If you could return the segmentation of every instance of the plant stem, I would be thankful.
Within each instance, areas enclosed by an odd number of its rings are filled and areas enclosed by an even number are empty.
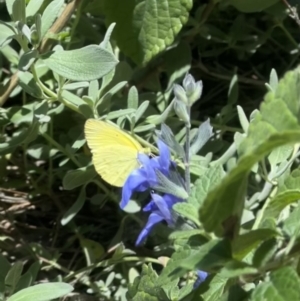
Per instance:
[[[185,124],[186,130],[186,134],[185,153],[184,163],[185,167],[185,180],[187,193],[189,194],[190,190],[190,154],[189,156],[190,148],[190,130],[191,126],[190,122],[186,123]],[[188,104],[187,109],[187,110],[189,118],[190,120],[191,112],[191,108]]]
[[[99,267],[106,267],[117,264],[131,262],[141,262],[154,263],[160,265],[162,264],[157,259],[149,257],[147,257],[129,256],[129,257],[114,259],[113,258],[105,260],[99,262],[83,268],[75,272],[72,272],[68,274],[68,275],[64,277],[64,281],[68,281],[73,278],[75,278],[75,279],[81,274],[89,271]],[[52,264],[52,261],[49,261],[50,264]]]
[[[236,150],[236,145],[237,144],[233,143],[231,145],[226,151],[220,158],[216,160],[211,162],[210,164],[211,166],[222,165],[226,163],[229,159],[230,158],[234,155],[237,149]]]
[[[74,163],[77,167],[81,167],[80,163],[77,160],[72,154],[67,151],[49,135],[46,133],[40,133],[48,142],[50,144],[54,146],[55,147]]]
[[[49,188],[49,192],[53,191],[52,190],[53,176],[53,161],[51,155],[51,145],[50,141],[48,141],[49,149],[49,154],[48,152],[49,160],[49,169],[48,167],[49,173],[48,184]],[[49,123],[49,127],[50,137],[53,137],[53,119],[51,119]]]

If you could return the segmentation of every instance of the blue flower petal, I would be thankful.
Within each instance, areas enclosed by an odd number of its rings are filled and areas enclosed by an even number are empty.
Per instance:
[[[171,222],[172,218],[171,211],[170,212],[171,207],[169,207],[164,198],[157,194],[152,194],[152,198],[162,216],[163,216],[164,220],[168,221],[166,222]]]
[[[194,289],[198,288],[201,283],[204,282],[208,275],[208,273],[207,272],[198,270],[196,273],[197,274],[197,278],[193,286]]]
[[[144,240],[150,233],[150,232],[154,225],[162,221],[163,219],[163,217],[158,214],[154,212],[155,213],[151,213],[148,219],[148,221],[147,223],[139,235],[136,241],[136,246],[140,245]]]
[[[157,157],[155,157],[150,160],[150,164],[153,170],[155,170],[157,169],[167,176],[169,174],[169,170],[170,166],[172,163],[169,149],[166,144],[159,140],[157,143],[159,148],[159,156]]]
[[[158,195],[153,193],[151,201],[146,205],[144,206],[143,210],[144,212],[155,211],[159,210],[160,211],[164,211],[161,208],[165,207],[169,209],[171,209],[175,203],[182,202],[183,202],[183,200],[177,197],[170,194],[164,194],[162,197],[160,196],[162,198],[161,203],[161,207],[158,206],[155,201],[154,195]]]
[[[141,165],[140,169],[144,170],[145,174],[145,178],[146,177],[148,181],[150,186],[155,186],[157,182],[157,179],[155,171],[156,166],[155,165],[149,157],[143,154],[139,154],[138,157],[138,159],[142,166]]]
[[[138,157],[141,167],[132,172],[127,179],[123,187],[122,194],[122,199],[120,205],[122,209],[127,205],[134,191],[142,192],[150,188],[154,188],[158,185],[157,170],[158,170],[166,176],[168,176],[172,164],[172,168],[177,165],[171,160],[170,151],[167,145],[163,142],[159,140],[158,143],[159,153],[159,157],[150,158],[144,154],[139,154]],[[148,236],[154,225],[159,222],[165,220],[169,226],[173,226],[172,208],[175,203],[184,201],[170,194],[166,194],[162,196],[156,194],[152,194],[152,199],[143,209],[144,212],[150,212],[151,214],[145,227],[142,231],[137,241],[137,245]]]
[[[183,202],[184,200],[177,197],[173,195],[169,194],[165,194],[163,197],[165,202],[169,208],[170,208],[175,204],[179,202]]]
[[[170,151],[167,145],[163,142],[159,140],[158,140],[157,144],[159,149],[159,155],[158,159],[160,167],[164,170],[163,171],[168,173],[171,162]]]
[[[152,212],[157,210],[158,209],[157,206],[153,200],[152,198],[151,201],[143,207],[143,211],[146,212],[152,211]]]
[[[141,192],[146,190],[150,187],[149,184],[145,170],[141,169],[135,169],[130,175],[127,179],[123,187],[122,192],[122,198],[120,203],[120,207],[123,209],[128,203],[134,191],[138,191]]]

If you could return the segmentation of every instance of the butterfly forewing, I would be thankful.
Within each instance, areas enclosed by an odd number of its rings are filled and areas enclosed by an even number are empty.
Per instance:
[[[131,136],[120,129],[103,121],[99,121],[94,119],[87,119],[85,126],[85,137],[93,155],[93,163],[97,172],[107,182],[115,186],[122,187],[130,173],[139,166],[137,158],[139,152],[145,152],[141,145]]]
[[[93,163],[97,172],[99,173],[104,180],[112,185],[119,187],[122,187],[130,173],[135,169],[139,167],[139,164],[137,160],[137,152],[132,152],[132,149],[126,149],[125,147],[121,150],[119,146],[111,146],[102,150],[101,153],[97,153],[93,155]]]

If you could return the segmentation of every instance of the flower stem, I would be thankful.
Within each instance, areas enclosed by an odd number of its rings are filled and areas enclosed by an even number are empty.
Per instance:
[[[186,190],[189,195],[190,189],[190,154],[189,156],[190,148],[190,130],[191,126],[190,122],[186,123],[185,124],[186,130],[186,134],[185,153],[184,163],[185,167],[185,176]],[[188,104],[187,109],[188,115],[190,121],[191,113],[191,108]]]

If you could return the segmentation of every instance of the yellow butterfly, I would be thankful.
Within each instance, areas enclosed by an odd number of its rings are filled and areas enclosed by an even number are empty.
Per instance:
[[[124,131],[119,128],[104,121],[93,119],[88,119],[85,124],[85,135],[88,145],[91,150],[93,157],[93,163],[98,174],[107,182],[113,186],[122,187],[130,173],[140,165],[138,161],[138,154],[141,153],[150,154],[150,149],[142,147],[140,143]]]

